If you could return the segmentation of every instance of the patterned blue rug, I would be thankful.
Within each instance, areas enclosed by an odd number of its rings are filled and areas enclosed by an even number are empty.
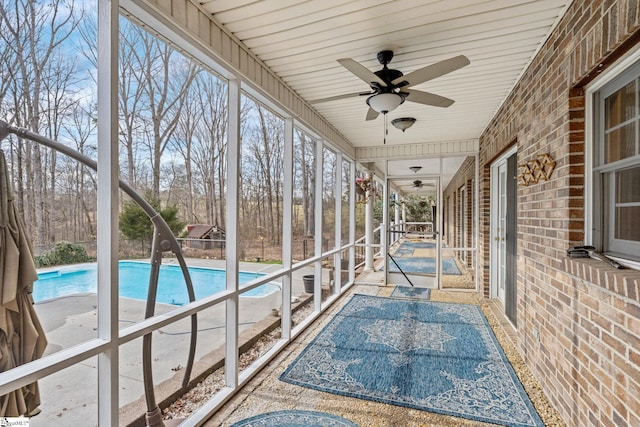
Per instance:
[[[406,258],[397,258],[393,258],[400,267],[405,273],[418,274],[435,274],[436,265],[435,258],[412,257]],[[460,275],[461,273],[454,258],[444,258],[442,261],[442,274],[449,275]],[[390,258],[389,263],[391,272],[399,272],[398,266]]]
[[[317,390],[507,426],[522,427],[543,425],[478,306],[355,295],[302,352],[280,377],[283,381]]]
[[[287,410],[283,411],[271,412],[245,419],[233,424],[232,427],[358,427],[357,425],[346,419],[330,414],[312,411]]]
[[[436,244],[433,242],[417,242],[403,241],[393,254],[395,256],[412,256],[415,249],[432,249],[436,247]]]
[[[426,300],[429,300],[430,296],[430,289],[428,288],[413,287],[405,286],[396,286],[392,293],[391,292],[391,297],[410,298]]]

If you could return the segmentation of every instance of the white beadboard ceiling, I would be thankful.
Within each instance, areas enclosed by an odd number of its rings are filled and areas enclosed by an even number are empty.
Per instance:
[[[465,55],[472,62],[468,66],[412,88],[437,94],[456,100],[448,109],[406,102],[388,114],[389,126],[386,144],[442,143],[478,138],[565,10],[571,0],[210,0],[200,4],[219,23],[231,32],[305,100],[310,101],[350,93],[369,90],[369,86],[335,61],[340,58],[352,58],[373,72],[383,68],[376,59],[377,51],[388,49],[393,50],[395,55],[389,66],[406,74],[424,66],[459,55]],[[383,144],[384,120],[382,114],[374,121],[364,121],[368,109],[365,96],[316,104],[312,106],[356,147],[375,147]],[[416,119],[415,125],[404,133],[390,126],[391,119],[410,116]]]

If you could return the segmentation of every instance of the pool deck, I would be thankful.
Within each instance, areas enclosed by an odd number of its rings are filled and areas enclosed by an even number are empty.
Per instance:
[[[69,425],[97,425],[97,357],[94,357],[38,381],[41,397],[40,414],[30,419],[30,426]],[[69,348],[97,337],[97,298],[95,294],[78,294],[35,303],[35,307],[48,339],[48,344],[45,355]],[[190,322],[188,318],[163,328],[153,335],[153,381],[158,384],[172,377],[183,369],[186,363],[190,336]],[[144,393],[143,383],[142,342],[141,337],[120,347],[119,392],[121,407],[140,398]],[[224,343],[225,305],[220,304],[198,314],[198,342],[195,360],[217,349]],[[240,331],[271,314],[273,308],[280,308],[281,292],[276,292],[272,295],[260,298],[246,297],[240,299]],[[119,298],[119,320],[121,329],[143,320],[146,301]],[[252,263],[241,263],[240,271],[269,273],[280,269],[279,265]],[[187,265],[220,268],[224,268],[224,261],[189,259]],[[308,272],[300,270],[294,274],[294,295],[302,294],[303,286],[301,276]],[[176,307],[171,305],[156,304],[156,314],[166,313]],[[178,263],[173,259],[165,259],[162,263],[169,264]]]

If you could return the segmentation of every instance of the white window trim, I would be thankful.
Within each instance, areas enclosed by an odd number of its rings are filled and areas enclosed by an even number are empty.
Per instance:
[[[585,91],[585,147],[584,154],[585,162],[584,205],[585,213],[584,228],[585,244],[590,245],[594,243],[594,208],[595,204],[593,192],[595,188],[593,180],[594,158],[593,159],[594,137],[595,131],[594,126],[598,119],[594,117],[596,110],[596,106],[594,103],[594,95],[604,87],[623,73],[636,62],[640,60],[640,44],[612,65],[605,71],[586,86]],[[640,269],[640,262],[632,261],[615,257],[611,257],[625,266],[636,269]]]

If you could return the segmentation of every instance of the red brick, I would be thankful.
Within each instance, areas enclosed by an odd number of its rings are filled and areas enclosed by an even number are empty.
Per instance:
[[[616,325],[614,329],[614,335],[622,341],[633,348],[640,348],[640,336],[636,333],[630,331],[623,327]]]
[[[612,425],[620,427],[628,427],[628,424],[625,417],[614,410],[611,421],[610,425]]]
[[[626,355],[627,346],[626,346],[625,342],[614,336],[609,334],[610,333],[602,332],[602,338],[603,342],[607,344],[611,348],[621,355]]]
[[[592,312],[591,315],[590,319],[599,327],[608,332],[612,332],[612,328],[613,324],[611,320],[608,318],[602,315],[597,312]]]
[[[627,409],[625,405],[621,400],[619,396],[616,395],[606,388],[603,388],[603,395],[607,401],[611,404],[615,412],[617,412],[621,415],[623,419],[627,417]],[[624,396],[627,397],[629,396]]]
[[[583,243],[585,210],[584,200],[585,150],[585,97],[583,87],[633,47],[639,23],[637,0],[586,0],[570,3],[565,15],[495,116],[480,137],[481,203],[480,257],[484,262],[481,269],[483,291],[488,293],[489,227],[490,198],[489,189],[489,163],[517,138],[519,164],[548,152],[556,160],[556,168],[550,180],[518,188],[518,282],[519,295],[519,337],[532,370],[568,425],[613,425],[633,422],[639,418],[638,398],[625,399],[625,390],[630,390],[629,396],[640,396],[640,387],[635,379],[640,378],[640,331],[639,282],[630,281],[629,271],[620,273],[595,260],[566,260],[565,250],[571,245]],[[543,346],[532,339],[532,328],[538,328],[543,334]]]
[[[618,355],[614,355],[614,363],[616,367],[626,374],[632,378],[640,378],[640,369],[636,366],[635,366],[628,362],[628,360]]]
[[[631,363],[636,365],[640,371],[640,350],[636,350],[635,348],[631,348],[629,351],[629,359]]]

